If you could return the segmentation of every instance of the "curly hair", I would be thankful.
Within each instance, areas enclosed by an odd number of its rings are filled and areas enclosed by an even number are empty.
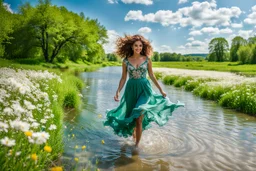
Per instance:
[[[116,42],[116,48],[117,46],[116,54],[122,58],[127,58],[133,55],[133,51],[132,48],[133,44],[137,41],[141,41],[143,45],[142,52],[141,50],[141,55],[147,56],[150,57],[152,55],[153,51],[153,49],[149,41],[142,36],[140,35],[126,35],[123,37],[119,37]]]

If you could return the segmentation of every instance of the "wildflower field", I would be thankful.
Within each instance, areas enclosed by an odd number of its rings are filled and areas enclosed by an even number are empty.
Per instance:
[[[63,128],[63,107],[70,107],[78,109],[80,104],[80,91],[83,85],[82,81],[73,75],[67,74],[58,74],[44,70],[34,70],[6,67],[2,67],[0,70],[0,146],[0,164],[2,170],[45,170],[49,169],[54,170],[62,170],[62,167],[57,165],[56,159],[58,160],[63,150]]]
[[[247,77],[228,72],[209,71],[191,70],[182,69],[160,68],[154,68],[157,77],[162,78],[164,83],[169,85],[173,85],[176,87],[184,87],[185,90],[192,91],[194,94],[204,98],[216,101],[222,106],[237,110],[251,115],[256,116],[256,77]]]

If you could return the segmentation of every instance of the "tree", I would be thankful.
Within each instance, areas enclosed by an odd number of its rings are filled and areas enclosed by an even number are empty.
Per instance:
[[[243,62],[242,63],[242,64],[249,63],[252,55],[252,51],[250,47],[251,46],[241,46],[238,51],[237,53],[239,58],[239,61]]]
[[[256,44],[256,36],[252,37],[249,37],[248,39],[248,43],[249,45]]]
[[[219,37],[220,38],[215,38],[210,41],[208,49],[209,49],[210,56],[215,56],[216,58],[215,60],[219,62],[224,61],[224,57],[226,52],[227,52],[229,48],[227,40],[225,38]]]
[[[59,7],[51,5],[50,0],[39,0],[39,4],[35,7],[32,7],[28,4],[21,6],[19,15],[23,18],[23,22],[19,28],[15,31],[18,33],[26,32],[30,34],[29,35],[25,33],[23,38],[21,34],[17,34],[15,38],[20,38],[13,41],[13,45],[17,44],[23,46],[26,39],[30,40],[29,47],[33,47],[33,49],[40,48],[43,56],[46,62],[53,62],[56,56],[63,50],[73,51],[75,52],[69,52],[73,61],[78,59],[73,56],[78,54],[78,57],[87,57],[80,54],[82,52],[88,56],[89,61],[97,62],[97,60],[101,60],[105,53],[102,44],[106,43],[107,36],[107,32],[105,28],[99,24],[97,20],[92,20],[88,18],[84,18],[83,13],[77,14],[69,11],[64,7]],[[23,53],[17,52],[18,56]],[[76,47],[71,49],[70,47]]]
[[[9,34],[13,32],[13,22],[12,13],[9,12],[3,4],[3,2],[4,1],[0,0],[0,22],[1,20],[0,29],[0,57],[4,55],[5,44],[9,43],[9,42],[12,37],[9,36]]]
[[[247,41],[243,38],[241,36],[237,36],[233,38],[232,41],[230,53],[230,61],[234,62],[237,61],[238,61],[238,57],[237,52],[238,51],[240,46],[245,46],[247,43]]]
[[[158,61],[156,62],[160,61],[160,56],[158,52],[154,52],[153,55],[152,60],[154,61]]]

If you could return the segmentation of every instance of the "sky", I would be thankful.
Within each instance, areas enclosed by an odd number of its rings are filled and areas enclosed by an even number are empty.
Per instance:
[[[52,4],[59,6],[64,6],[69,10],[78,13],[83,12],[85,16],[94,19],[98,19],[99,23],[107,29],[109,39],[109,43],[104,45],[105,53],[112,53],[115,49],[115,40],[120,36],[124,36],[124,34],[140,34],[151,41],[154,51],[163,52],[174,52],[183,54],[200,53],[208,53],[208,45],[212,38],[219,37],[223,37],[227,39],[230,46],[232,38],[236,36],[241,36],[246,39],[256,35],[256,0],[200,0],[196,1],[192,0],[68,0],[51,0]],[[4,0],[10,11],[17,12],[18,6],[25,2],[29,2],[33,5],[37,4],[38,0]]]

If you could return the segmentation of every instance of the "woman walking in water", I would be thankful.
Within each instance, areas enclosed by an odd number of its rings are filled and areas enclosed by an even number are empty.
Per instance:
[[[152,63],[149,57],[152,55],[153,49],[149,41],[140,35],[126,35],[123,37],[118,38],[116,43],[117,47],[116,54],[123,58],[122,67],[122,74],[117,91],[114,97],[114,100],[120,102],[117,108],[111,110],[107,110],[106,115],[107,119],[103,125],[112,127],[116,135],[124,137],[133,136],[135,142],[135,146],[138,147],[142,135],[142,131],[149,128],[151,122],[155,122],[162,127],[168,120],[175,108],[180,106],[184,106],[184,104],[178,102],[177,104],[171,102],[166,96],[166,94],[162,89],[153,73],[152,67]],[[155,93],[149,81],[146,77],[147,73],[153,82],[159,90],[160,93]],[[120,92],[126,82],[125,92],[119,101]],[[126,84],[127,72],[129,76],[129,79]]]

